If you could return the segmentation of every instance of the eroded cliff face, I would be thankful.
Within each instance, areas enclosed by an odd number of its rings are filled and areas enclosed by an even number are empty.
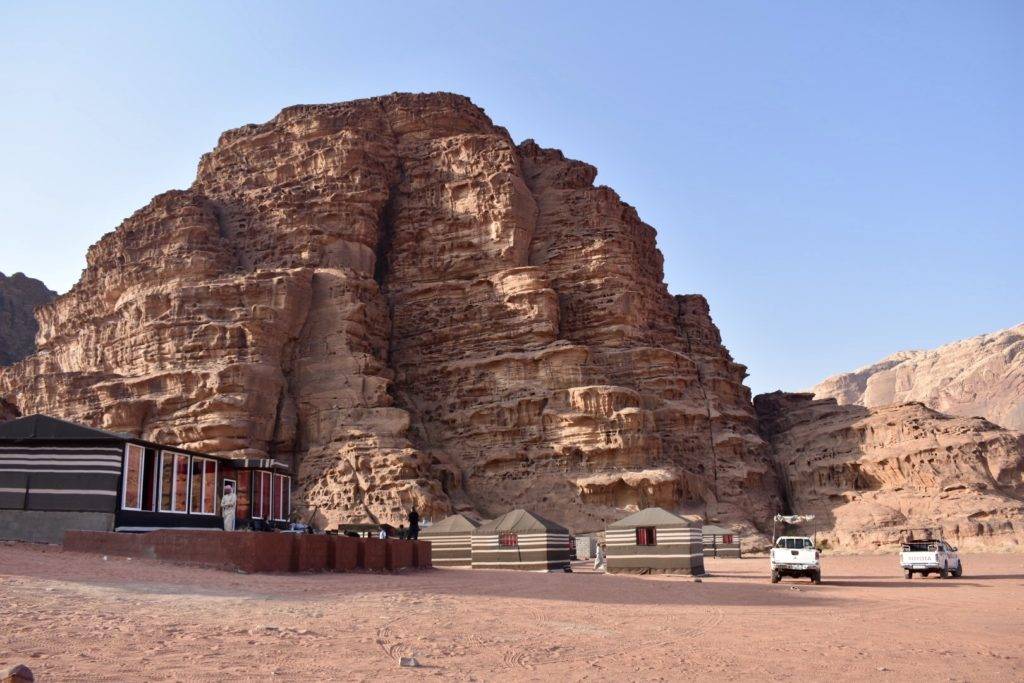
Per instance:
[[[0,422],[2,422],[14,419],[21,415],[15,405],[0,397]]]
[[[900,352],[869,366],[828,378],[810,390],[819,398],[835,398],[839,403],[876,407],[912,402],[920,402],[939,411],[953,415],[983,417],[1007,429],[1024,430],[1024,323],[1008,329],[955,342],[932,350]]]
[[[754,400],[764,435],[773,445],[793,512],[816,514],[815,527],[832,547],[850,551],[890,547],[900,541],[902,528],[942,527],[944,534],[966,549],[1017,548],[1024,542],[1024,434],[999,428],[984,419],[947,416],[918,403],[873,409],[836,403],[834,399],[815,400],[812,394],[775,393],[756,396]]]
[[[727,354],[702,296],[669,296],[653,230],[609,188],[593,185],[597,169],[529,141],[517,145],[466,98],[450,94],[396,95],[338,104],[291,107],[269,122],[229,131],[202,161],[193,187],[160,195],[89,250],[87,270],[73,290],[39,312],[39,351],[0,375],[0,388],[27,413],[43,412],[200,450],[284,458],[298,470],[295,506],[319,509],[322,523],[367,519],[395,521],[415,502],[428,517],[468,508],[490,517],[513,506],[527,506],[581,530],[598,528],[630,506],[656,505],[744,524],[764,524],[779,506],[774,469],[743,382],[746,370]]]
[[[58,295],[46,287],[41,281],[28,277],[21,273],[16,273],[9,277],[0,272],[0,366],[10,365],[30,355],[35,349],[35,338],[38,327],[33,313],[36,308],[52,301]]]

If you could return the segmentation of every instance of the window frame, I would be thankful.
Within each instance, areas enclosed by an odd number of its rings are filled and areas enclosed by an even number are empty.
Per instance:
[[[128,511],[142,511],[143,495],[143,482],[145,462],[145,448],[136,444],[126,444],[123,462],[122,489],[121,494],[121,509]],[[136,485],[137,489],[137,499],[138,505],[134,507],[127,506],[127,495],[129,479],[129,459],[134,449],[136,449],[139,460]]]
[[[498,532],[498,544],[499,548],[519,548],[518,533],[509,531]]]
[[[290,515],[290,476],[281,474],[271,473],[273,484],[271,498],[271,521],[287,521]],[[273,516],[276,510],[278,502],[280,505],[281,516]]]
[[[187,506],[188,514],[207,516],[215,516],[217,512],[217,495],[216,484],[219,472],[219,462],[214,458],[195,456],[191,456],[189,460],[189,492],[187,498]],[[205,511],[204,497],[207,490],[206,483],[207,477],[206,462],[214,463],[213,479],[215,484],[211,501],[212,511]],[[194,469],[196,463],[203,463],[202,475],[200,479],[200,510],[193,510],[192,505],[195,490],[193,485]]]
[[[189,455],[167,450],[161,450],[158,472],[158,479],[159,483],[157,512],[163,514],[179,514],[188,515],[190,503],[191,463],[191,459]],[[184,480],[186,488],[184,510],[175,510],[174,507],[178,492],[177,469],[178,458],[184,458],[187,464],[187,475]],[[171,456],[171,484],[170,503],[171,509],[165,509],[163,505],[164,483],[163,478],[164,466],[167,461],[167,456]]]
[[[654,547],[658,545],[657,540],[657,526],[647,526],[643,527],[635,527],[635,545],[641,547]],[[645,542],[641,543],[641,537],[642,533],[648,540]]]
[[[272,472],[265,470],[253,470],[252,473],[250,491],[250,512],[251,518],[270,521],[274,521],[273,514],[273,476]],[[264,499],[269,503],[269,510],[264,510]],[[258,478],[259,482],[259,488],[257,497],[257,488],[255,483]],[[264,482],[268,491],[265,495]]]

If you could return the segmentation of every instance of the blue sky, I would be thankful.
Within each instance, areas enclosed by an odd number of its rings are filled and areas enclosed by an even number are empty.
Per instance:
[[[87,247],[159,192],[190,185],[200,155],[214,146],[221,130],[268,119],[285,105],[343,100],[397,91],[454,91],[468,95],[518,140],[529,137],[598,166],[598,182],[612,186],[658,230],[670,291],[704,293],[734,358],[749,366],[754,392],[803,388],[834,372],[847,370],[904,348],[923,348],[1023,322],[1021,268],[1024,240],[1024,2],[976,2],[426,3],[49,3],[8,1],[0,5],[0,127],[5,132],[0,177],[0,272],[22,271],[63,292],[80,276]]]

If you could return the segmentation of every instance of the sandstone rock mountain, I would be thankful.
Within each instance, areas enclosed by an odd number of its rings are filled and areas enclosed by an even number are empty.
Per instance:
[[[1011,328],[948,344],[933,350],[899,352],[877,363],[826,379],[811,390],[817,398],[835,398],[839,403],[876,407],[913,402],[920,402],[939,411],[953,415],[983,417],[1007,429],[1024,430],[1024,323]]]
[[[940,527],[964,549],[1017,547],[1024,542],[1024,434],[1003,429],[983,419],[947,416],[918,403],[876,408],[838,404],[833,398],[816,400],[811,394],[774,393],[754,398],[764,437],[773,444],[790,508],[797,512],[817,514],[816,524],[833,547],[853,550],[886,547],[899,541],[901,528]]]
[[[393,95],[338,104],[290,107],[265,124],[244,126],[223,134],[215,150],[203,157],[191,188],[161,194],[90,248],[83,276],[72,290],[39,311],[39,351],[0,374],[0,393],[12,397],[24,413],[43,412],[200,450],[288,459],[297,470],[296,508],[318,509],[323,523],[365,519],[396,521],[415,501],[427,518],[458,509],[493,515],[512,507],[527,506],[581,530],[598,528],[629,506],[658,505],[744,524],[765,523],[779,506],[774,465],[757,426],[743,367],[732,360],[701,296],[668,294],[654,232],[612,189],[594,185],[597,169],[528,140],[518,145],[465,97],[443,94]]]
[[[57,295],[40,281],[26,276],[22,273],[16,273],[9,277],[0,272],[0,366],[10,365],[30,355],[35,349],[35,338],[38,327],[33,313],[36,308],[52,301]]]
[[[0,422],[2,422],[17,418],[21,415],[15,405],[0,397]]]

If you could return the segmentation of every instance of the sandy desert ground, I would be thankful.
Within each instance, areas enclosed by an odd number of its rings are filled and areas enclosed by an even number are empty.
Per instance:
[[[879,680],[1022,680],[1024,670],[1024,555],[967,555],[964,579],[902,579],[893,556],[826,557],[824,585],[793,579],[774,586],[767,581],[764,558],[707,561],[713,576],[697,583],[688,578],[612,576],[592,573],[552,574],[450,569],[392,575],[246,575],[132,559],[66,553],[55,547],[0,544],[0,668],[24,662],[44,681],[117,680],[368,680],[442,677],[463,680],[650,680],[708,679]],[[397,658],[414,654],[422,667],[402,669]]]

